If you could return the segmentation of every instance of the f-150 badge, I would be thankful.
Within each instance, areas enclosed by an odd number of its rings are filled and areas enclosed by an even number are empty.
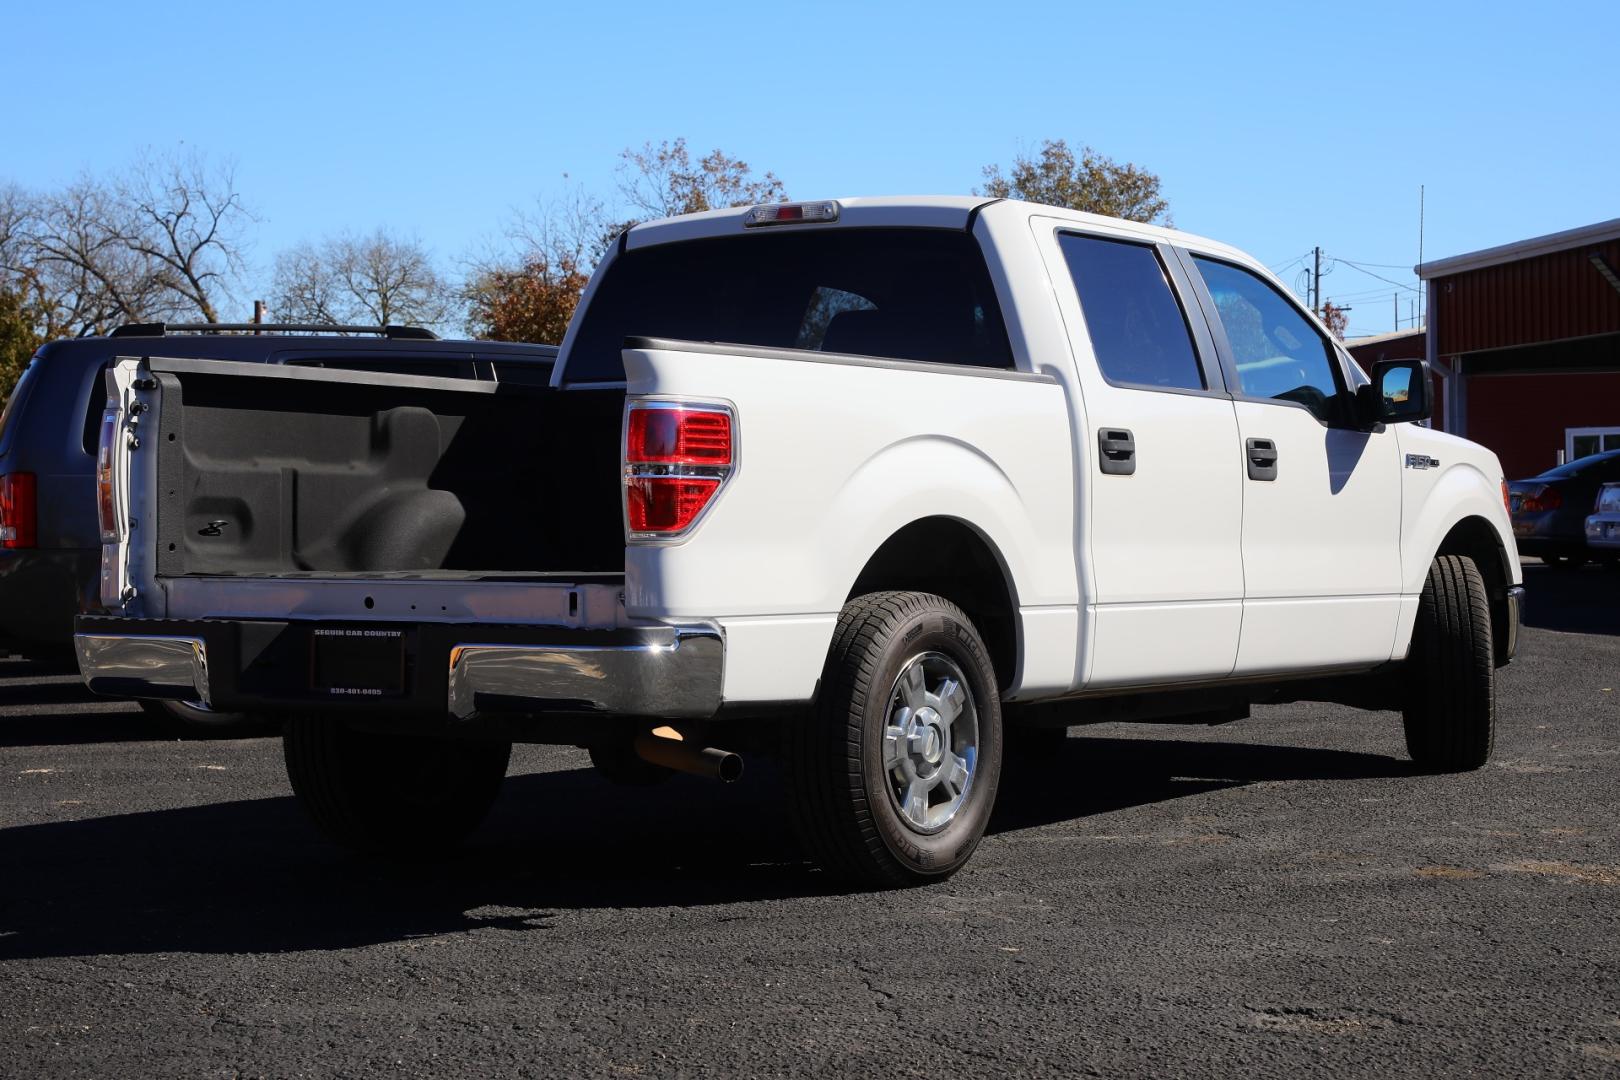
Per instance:
[[[1406,454],[1405,459],[1405,467],[1423,470],[1437,467],[1441,464],[1438,459],[1422,454]]]

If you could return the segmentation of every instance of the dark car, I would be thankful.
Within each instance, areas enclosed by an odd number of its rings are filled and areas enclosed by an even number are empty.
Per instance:
[[[104,395],[103,370],[115,357],[149,355],[311,366],[532,384],[548,382],[557,351],[553,346],[440,339],[422,328],[203,324],[182,326],[140,324],[121,327],[108,336],[49,342],[33,355],[0,418],[0,657],[11,651],[72,667],[71,641],[75,614],[98,609],[100,543],[94,477]]]
[[[1586,518],[1592,513],[1598,490],[1604,483],[1620,481],[1620,451],[1609,451],[1576,459],[1530,479],[1511,482],[1509,486],[1509,506],[1518,549],[1521,554],[1540,557],[1549,564],[1570,567],[1578,566],[1596,555],[1587,546],[1584,526]]]

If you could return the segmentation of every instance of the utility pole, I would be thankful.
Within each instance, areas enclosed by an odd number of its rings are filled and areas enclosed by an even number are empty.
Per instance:
[[[1318,245],[1314,250],[1313,291],[1313,309],[1320,318],[1322,306],[1320,291],[1321,265],[1321,249]]]
[[[1392,298],[1394,317],[1394,328],[1397,332],[1400,328],[1399,303],[1398,305],[1399,297],[1398,293],[1392,293]]]
[[[1420,183],[1420,218],[1418,260],[1420,267],[1424,260],[1425,194],[1425,186]],[[1420,279],[1420,286],[1423,290],[1420,294],[1420,301],[1426,301],[1426,283]],[[1428,313],[1420,310],[1418,316],[1414,317],[1414,328],[1422,321],[1422,317]]]

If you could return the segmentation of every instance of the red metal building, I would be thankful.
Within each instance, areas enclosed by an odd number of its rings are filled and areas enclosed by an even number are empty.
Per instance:
[[[1532,476],[1566,460],[1605,449],[1620,449],[1620,223],[1619,219],[1423,264],[1415,270],[1428,287],[1427,357],[1442,385],[1436,425],[1484,444],[1499,454],[1509,479]],[[1362,363],[1377,359],[1377,343],[1357,343]]]

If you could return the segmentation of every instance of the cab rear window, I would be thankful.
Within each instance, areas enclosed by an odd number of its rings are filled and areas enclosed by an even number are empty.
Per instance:
[[[627,336],[660,337],[999,368],[1013,366],[1007,333],[982,252],[973,237],[956,230],[829,227],[743,235],[658,245],[625,253],[611,265],[589,305],[564,369],[569,382],[619,381],[624,378],[620,351]]]

